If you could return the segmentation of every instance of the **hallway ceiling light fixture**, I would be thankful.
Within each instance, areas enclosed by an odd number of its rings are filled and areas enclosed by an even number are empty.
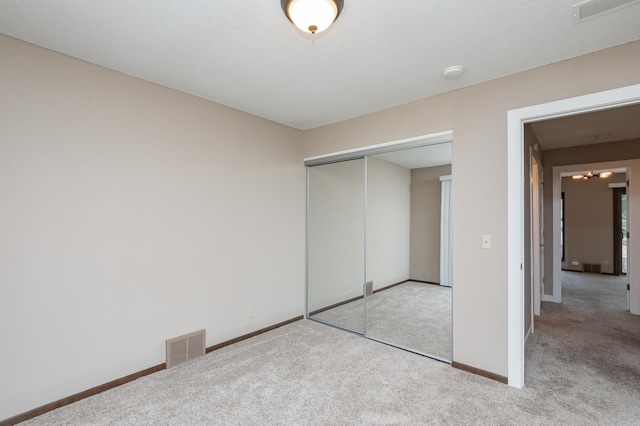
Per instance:
[[[602,178],[606,178],[612,175],[613,173],[609,171],[603,172],[602,172],[595,174],[591,171],[585,174],[577,174],[572,176],[572,179],[578,180],[583,179],[583,180],[590,179],[594,177]]]
[[[335,21],[342,11],[344,4],[344,0],[281,0],[281,6],[288,19],[297,27],[303,31],[312,34],[320,33],[328,28]]]

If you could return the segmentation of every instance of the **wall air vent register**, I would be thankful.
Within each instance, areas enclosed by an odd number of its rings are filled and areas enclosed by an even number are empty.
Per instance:
[[[205,329],[166,340],[166,367],[169,368],[179,365],[187,361],[205,354],[206,347],[205,330]]]

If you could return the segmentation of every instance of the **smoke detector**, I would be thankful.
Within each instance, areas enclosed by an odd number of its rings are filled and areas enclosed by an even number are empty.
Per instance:
[[[444,78],[450,80],[459,78],[464,72],[465,71],[463,67],[461,66],[452,66],[445,69],[444,70],[442,74]]]

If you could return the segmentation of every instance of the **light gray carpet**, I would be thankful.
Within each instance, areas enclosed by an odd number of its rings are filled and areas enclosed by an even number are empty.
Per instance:
[[[536,331],[527,341],[526,374],[526,385],[536,390],[549,392],[558,396],[550,401],[549,409],[568,409],[580,418],[584,418],[591,423],[597,420],[604,424],[606,419],[617,419],[628,424],[640,424],[640,316],[630,315],[626,309],[626,277],[622,277],[563,271],[562,276],[562,304],[544,303],[541,317],[536,320]]]
[[[536,331],[527,344],[527,388],[520,390],[453,368],[446,364],[310,321],[301,321],[222,349],[182,366],[162,371],[31,420],[28,425],[240,425],[448,424],[463,425],[640,425],[640,317],[609,309],[610,302],[596,290],[597,301],[583,294],[580,284],[570,283],[564,294],[566,305],[556,306],[546,303]]]
[[[447,360],[451,360],[451,288],[442,286],[413,282],[408,282],[383,291],[378,292],[367,298],[367,318],[366,333],[368,337]],[[362,333],[364,327],[364,313],[363,300],[358,300],[317,314],[312,318]]]

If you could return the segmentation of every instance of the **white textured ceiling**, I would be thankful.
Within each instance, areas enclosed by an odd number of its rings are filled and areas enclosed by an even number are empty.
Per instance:
[[[531,124],[541,147],[544,150],[570,147],[635,139],[640,139],[640,104],[628,106],[552,119]]]
[[[317,36],[303,35],[284,16],[278,0],[214,0],[204,1],[152,0],[1,0],[0,5],[0,32],[62,53],[301,129],[307,129],[344,120],[473,84],[631,41],[640,39],[640,2],[574,25],[571,6],[580,0],[456,0],[438,1],[416,0],[393,1],[373,0],[346,0],[343,12],[333,27]],[[467,71],[459,80],[446,80],[441,77],[442,69],[452,65],[463,65]]]
[[[402,150],[398,150],[381,154],[373,155],[376,157],[386,161],[392,163],[411,169],[440,166],[452,163],[452,142],[445,142],[436,144]]]

